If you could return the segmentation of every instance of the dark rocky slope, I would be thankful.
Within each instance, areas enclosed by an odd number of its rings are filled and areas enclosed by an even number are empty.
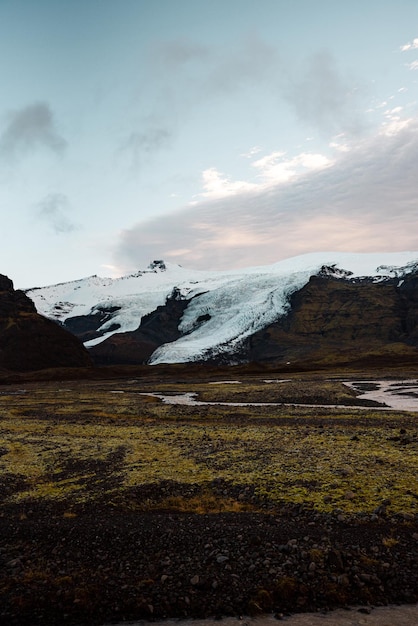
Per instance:
[[[407,275],[404,280],[394,279],[376,283],[371,280],[343,280],[324,275],[312,277],[308,283],[291,297],[289,313],[270,326],[250,337],[241,353],[250,361],[267,363],[313,361],[318,363],[349,362],[360,360],[373,362],[393,360],[418,361],[418,275]]]
[[[289,312],[272,324],[248,338],[238,352],[222,358],[222,364],[231,359],[235,362],[253,362],[276,365],[303,363],[309,364],[330,365],[338,363],[351,363],[359,360],[373,364],[388,364],[397,362],[418,363],[418,276],[415,272],[405,276],[402,280],[395,278],[376,282],[372,279],[338,278],[324,270],[320,275],[312,277],[304,287],[291,296]],[[179,337],[178,324],[188,303],[174,294],[165,305],[143,319],[138,329],[130,333],[115,334],[109,339],[91,349],[93,360],[99,364],[141,364],[146,362],[156,348]],[[211,363],[220,363],[219,357],[215,357]]]
[[[77,367],[91,365],[91,359],[88,352],[77,338],[54,322],[39,315],[32,301],[21,290],[14,290],[13,282],[4,275],[0,275],[0,369],[16,371],[26,371],[57,367]]]
[[[138,329],[132,332],[118,333],[90,349],[91,355],[97,365],[121,364],[130,365],[146,363],[157,348],[162,344],[174,341],[181,336],[178,326],[184,311],[187,307],[188,301],[180,297],[179,293],[175,289],[173,293],[167,300],[165,306],[160,306],[154,311],[148,315],[144,316]]]

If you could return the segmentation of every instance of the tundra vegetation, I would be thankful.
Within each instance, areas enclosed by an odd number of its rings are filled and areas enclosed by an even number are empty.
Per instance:
[[[417,513],[418,493],[418,417],[413,413],[357,408],[356,393],[338,381],[294,377],[287,381],[267,383],[258,378],[247,378],[227,384],[212,384],[208,381],[145,381],[140,379],[96,381],[30,382],[0,387],[0,496],[4,506],[18,506],[22,509],[41,503],[55,505],[68,515],[75,515],[89,503],[132,511],[167,510],[199,513],[226,511],[274,511],[284,504],[302,504],[320,512],[371,513],[384,503],[392,513]],[[165,404],[153,395],[153,391],[168,395],[190,392],[209,404],[195,406]],[[291,404],[234,406],[210,404],[210,402],[287,403]],[[330,406],[296,406],[297,402]]]

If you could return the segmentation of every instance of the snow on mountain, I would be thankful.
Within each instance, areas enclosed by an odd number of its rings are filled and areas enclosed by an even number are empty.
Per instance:
[[[101,328],[102,332],[116,323],[121,326],[116,332],[133,331],[139,326],[141,318],[164,303],[175,287],[182,297],[190,301],[181,321],[180,329],[184,335],[176,341],[162,346],[152,355],[151,364],[200,360],[209,354],[229,353],[245,338],[270,324],[287,311],[290,295],[304,286],[312,275],[318,274],[323,266],[332,267],[336,277],[341,269],[341,276],[349,274],[351,278],[372,277],[377,281],[400,276],[418,268],[418,252],[356,254],[335,252],[320,252],[290,258],[272,265],[233,270],[211,272],[188,270],[176,265],[155,261],[147,270],[116,279],[92,277],[66,283],[27,290],[27,295],[34,301],[38,311],[48,317],[62,321],[69,317],[93,314],[100,309],[114,307],[119,308]],[[116,331],[108,331],[101,337],[85,344],[90,346],[102,341]]]

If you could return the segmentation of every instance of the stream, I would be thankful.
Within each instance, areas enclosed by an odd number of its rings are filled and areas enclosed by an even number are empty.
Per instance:
[[[382,380],[358,381],[341,381],[347,386],[360,392],[359,399],[372,400],[385,404],[387,406],[376,407],[352,405],[346,406],[351,409],[370,410],[396,410],[418,412],[418,382],[415,378],[410,380],[396,380],[386,381]],[[167,404],[177,405],[198,406],[212,405],[221,406],[281,406],[285,405],[311,407],[332,408],[342,408],[347,405],[334,405],[315,404],[268,402],[204,402],[196,399],[198,394],[194,392],[187,392],[179,394],[165,394],[157,392],[150,392],[142,394],[154,396]],[[229,384],[236,381],[222,381],[215,384]],[[284,382],[280,380],[274,381],[264,381],[271,384],[275,382],[279,383]]]

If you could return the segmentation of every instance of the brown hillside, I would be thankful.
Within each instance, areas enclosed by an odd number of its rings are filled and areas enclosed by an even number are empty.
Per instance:
[[[306,286],[292,296],[289,314],[250,338],[245,347],[246,356],[250,361],[269,362],[288,362],[313,361],[325,364],[335,362],[352,362],[360,359],[381,361],[394,360],[418,361],[418,278],[413,274],[401,281],[395,280],[382,283],[346,281],[324,276],[313,276]]]
[[[76,367],[90,365],[91,361],[89,354],[77,338],[53,322],[38,314],[32,301],[21,290],[14,290],[12,281],[4,275],[0,275],[0,369],[16,371],[27,371],[55,367]]]

